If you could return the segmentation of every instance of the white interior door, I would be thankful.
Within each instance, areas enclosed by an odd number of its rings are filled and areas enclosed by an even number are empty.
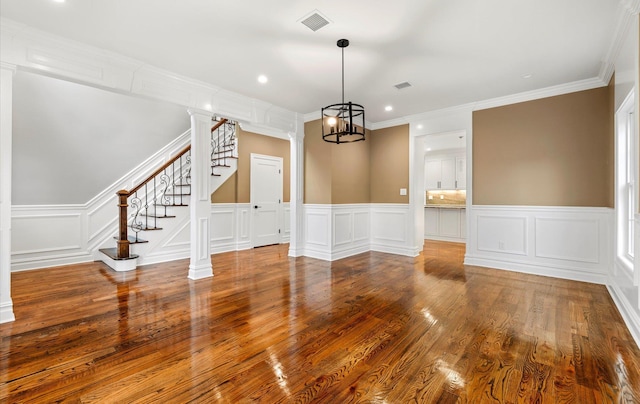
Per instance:
[[[256,247],[279,243],[281,238],[281,211],[283,192],[283,176],[282,171],[283,159],[279,157],[251,154],[250,195],[252,218],[252,246]]]

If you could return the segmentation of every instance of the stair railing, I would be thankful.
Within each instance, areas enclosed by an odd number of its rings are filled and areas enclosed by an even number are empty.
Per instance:
[[[118,259],[125,259],[130,257],[130,244],[139,242],[138,233],[143,230],[161,230],[157,225],[157,219],[171,217],[167,213],[167,207],[174,206],[188,206],[190,195],[191,145],[188,145],[137,185],[130,190],[121,190],[117,192],[119,204],[119,229],[116,252]],[[211,129],[212,133],[227,123],[227,119],[222,118]],[[135,238],[129,239],[128,231],[130,227],[135,234]],[[132,209],[129,213],[129,205]],[[183,192],[186,187],[187,193]]]
[[[237,159],[236,146],[236,141],[235,122],[227,122],[221,126],[214,126],[211,131],[211,174],[214,176],[221,176],[215,172],[215,167],[230,167],[229,163],[229,159]]]

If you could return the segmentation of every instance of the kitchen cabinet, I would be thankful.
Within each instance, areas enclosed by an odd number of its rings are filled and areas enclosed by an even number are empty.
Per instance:
[[[466,189],[466,157],[455,157],[455,183],[456,189],[462,190]]]
[[[425,159],[425,190],[445,190],[466,189],[466,157],[461,157],[447,156],[449,157],[431,158]]]
[[[425,208],[425,236],[437,236],[439,233],[439,208]]]
[[[424,218],[424,238],[429,239],[458,242],[466,242],[466,209],[458,207],[431,207],[425,207]]]

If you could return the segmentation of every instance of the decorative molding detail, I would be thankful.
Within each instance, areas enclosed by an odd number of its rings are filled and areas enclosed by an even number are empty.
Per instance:
[[[580,262],[599,263],[599,250],[600,240],[599,221],[596,219],[590,219],[568,218],[561,219],[549,217],[535,217],[535,232],[536,236],[535,245],[535,257],[548,258]],[[563,244],[556,243],[553,237],[557,234],[562,234],[566,242]]]
[[[476,227],[477,231],[476,236],[479,251],[493,252],[497,253],[506,254],[527,255],[527,218],[523,216],[516,216],[482,215],[478,214],[476,217]]]
[[[256,132],[271,136],[277,132],[278,137],[286,136],[286,132],[296,130],[298,114],[275,105],[223,89],[215,85],[179,75],[119,54],[54,35],[5,18],[0,18],[0,38],[2,51],[2,67],[12,64],[26,70],[116,91],[140,95],[174,103],[186,107],[204,110],[236,120],[254,124],[262,128]]]
[[[411,226],[409,220],[409,205],[401,204],[339,204],[335,205],[325,204],[304,204],[305,230],[304,255],[324,260],[336,260],[371,250],[411,256],[417,256],[421,250],[409,245],[408,236]]]
[[[468,240],[465,264],[476,265],[553,277],[605,284],[613,261],[610,243],[610,235],[614,210],[607,208],[556,207],[515,206],[472,206],[466,210],[470,218],[470,234],[475,235]]]
[[[636,0],[621,0],[618,5],[617,22],[613,38],[606,55],[602,62],[600,71],[598,77],[605,85],[610,81],[615,69],[615,62],[619,55],[625,40],[625,37],[629,28],[632,24],[634,20],[638,18],[638,13],[640,10],[640,1]]]

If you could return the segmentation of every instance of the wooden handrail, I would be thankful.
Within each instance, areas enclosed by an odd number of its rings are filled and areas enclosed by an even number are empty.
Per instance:
[[[142,181],[136,186],[129,191],[127,196],[130,196],[149,182],[155,177],[181,157],[185,153],[191,149],[191,145],[188,145],[178,153],[174,157],[168,161]],[[211,128],[212,132],[222,125],[228,121],[224,118]]]
[[[152,173],[144,180],[130,190],[121,190],[117,192],[119,205],[119,233],[117,243],[117,257],[120,259],[124,259],[129,257],[129,252],[128,229],[127,218],[128,198],[148,183],[183,156],[186,153],[191,150],[191,145],[188,145],[179,152],[173,157]],[[228,121],[225,117],[213,125],[210,132],[213,132]]]

